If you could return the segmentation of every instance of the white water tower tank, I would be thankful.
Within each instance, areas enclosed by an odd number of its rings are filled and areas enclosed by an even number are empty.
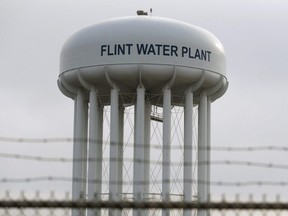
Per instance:
[[[103,139],[103,106],[110,106],[111,111],[110,122],[110,144],[109,185],[109,200],[121,200],[123,189],[121,182],[123,177],[121,160],[114,160],[122,157],[123,149],[123,113],[126,107],[135,106],[134,159],[133,180],[133,198],[141,200],[149,193],[149,164],[143,162],[150,158],[150,120],[151,106],[158,106],[163,108],[163,136],[162,145],[163,149],[162,164],[162,200],[170,200],[170,175],[171,167],[169,166],[171,155],[170,143],[171,139],[171,106],[184,106],[184,163],[189,164],[183,168],[183,192],[184,200],[192,201],[192,153],[193,127],[193,107],[198,105],[198,147],[208,151],[198,151],[198,161],[209,161],[210,129],[210,103],[223,95],[228,87],[225,52],[221,43],[213,34],[201,28],[186,23],[171,19],[147,16],[137,16],[118,18],[104,21],[78,31],[67,40],[61,52],[58,85],[63,94],[75,100],[74,141],[73,158],[82,158],[84,162],[73,162],[73,179],[86,178],[86,165],[89,161],[88,168],[88,199],[101,198],[102,189],[102,178],[100,174],[102,170],[102,142],[95,146],[95,142]],[[205,165],[198,169],[198,201],[208,201],[209,186],[200,182],[209,181],[209,166]],[[74,181],[73,186],[73,199],[84,199],[86,192],[86,183]],[[87,154],[87,141],[90,146]],[[95,157],[100,160],[88,160]],[[139,184],[144,181],[148,184]],[[183,211],[190,215],[189,211]]]

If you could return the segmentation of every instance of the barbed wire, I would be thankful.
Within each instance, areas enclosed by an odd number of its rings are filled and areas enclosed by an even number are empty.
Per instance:
[[[126,163],[139,162],[156,166],[165,166],[173,164],[174,167],[179,166],[200,166],[208,164],[212,166],[220,165],[221,166],[241,166],[255,168],[277,169],[288,170],[288,164],[282,164],[248,161],[226,160],[201,161],[199,162],[187,163],[172,161],[167,163],[157,160],[137,160],[125,157],[120,159],[116,158],[85,158],[50,157],[20,154],[4,153],[0,153],[0,159],[28,160],[38,162],[70,163],[75,162],[82,162],[87,160],[90,162],[100,162],[119,161]],[[198,182],[198,184],[209,184],[215,186],[235,186],[239,187],[254,186],[288,186],[288,181],[236,181],[232,182],[224,181],[211,181],[209,182],[197,181],[197,178],[192,180],[185,180],[185,182],[193,183]],[[27,183],[48,181],[52,181],[73,182],[71,181],[82,182],[87,181],[86,179],[54,176],[42,176],[38,177],[14,178],[4,178],[0,179],[0,183]],[[40,143],[72,143],[74,139],[70,138],[18,138],[0,137],[0,143]],[[265,150],[284,151],[288,151],[288,147],[274,146],[259,146],[237,147],[214,146],[209,149],[212,151],[261,151]],[[177,180],[168,180],[171,183],[183,182],[183,179],[178,178]],[[152,148],[161,149],[161,145],[148,145]],[[154,179],[153,184],[160,184],[164,181]],[[121,184],[131,185],[131,181],[124,182],[122,180]],[[136,184],[146,184],[150,182],[133,182]],[[176,149],[180,149],[183,147],[175,146],[170,147]],[[129,146],[134,147],[134,144],[125,144],[125,147]],[[87,182],[98,183],[95,180],[89,180]],[[108,185],[108,182],[102,181],[101,183]],[[80,141],[87,142],[87,139],[81,139]],[[89,140],[96,144],[100,142]],[[115,184],[119,184],[121,182],[114,182]],[[202,148],[197,150],[203,150]]]
[[[80,142],[86,142],[98,144],[102,143],[103,141],[87,139],[62,138],[18,138],[4,137],[0,137],[0,144],[4,142],[11,143],[31,143],[35,144],[56,143],[72,143],[73,141]],[[277,146],[273,145],[261,146],[240,146],[242,147],[234,146],[216,146],[214,145],[210,147],[209,148],[209,150],[218,151],[288,151],[288,147],[286,146]],[[162,147],[157,144],[149,144],[149,147],[153,149],[162,149]],[[172,145],[168,148],[175,149],[182,149],[182,147],[180,146]],[[199,148],[195,146],[191,146],[191,148],[196,149],[207,150],[208,148],[203,147]],[[126,147],[134,147],[134,143],[128,143],[124,145],[128,146]],[[141,146],[139,145],[138,144],[137,148],[143,148],[147,146],[147,144]]]
[[[114,158],[103,158],[99,159],[95,158],[90,158],[86,159],[80,158],[71,159],[73,158],[44,157],[28,155],[16,154],[4,153],[0,153],[0,158],[7,158],[19,160],[28,160],[44,162],[60,162],[64,163],[79,162],[87,161],[92,162],[101,162],[99,161],[106,162],[110,161],[115,162],[115,161],[128,162],[141,162],[145,164],[158,164],[158,161],[154,160],[136,160],[132,158],[120,158],[122,159]],[[161,165],[163,166],[172,164],[175,166],[183,166],[181,165],[187,166],[196,165],[200,166],[209,164],[213,166],[214,165],[237,165],[242,166],[262,168],[283,169],[288,169],[288,165],[284,164],[265,163],[261,162],[242,161],[222,160],[224,161],[218,160],[220,161],[202,161],[194,163],[189,163],[185,162],[184,164],[181,162],[170,162],[166,163],[162,162]]]
[[[18,138],[4,137],[0,137],[0,142],[4,142],[21,143],[57,143],[61,142],[63,143],[68,142],[72,142],[73,140],[73,138]]]
[[[96,183],[100,183],[108,185],[109,183],[115,185],[131,185],[130,181],[100,181],[92,179],[74,178],[67,177],[47,176],[41,176],[43,177],[38,177],[16,178],[4,178],[0,179],[0,183],[26,183],[51,181],[56,182],[56,181],[67,182],[81,182]],[[187,180],[179,179],[183,182],[193,183],[197,182],[198,184],[202,184],[214,186],[229,186],[233,187],[238,186],[236,187],[258,186],[288,186],[288,181],[246,181],[239,182],[235,181],[231,182],[227,181],[202,181],[195,179],[191,180]],[[170,179],[172,180],[155,180],[154,183],[160,184],[164,182],[176,183],[180,180],[176,180]],[[138,185],[136,184],[142,185],[147,184],[150,182],[142,181],[135,181],[132,183]]]
[[[85,160],[83,159],[77,159],[57,157],[46,157],[30,155],[17,154],[5,153],[0,153],[0,158],[8,158],[12,159],[27,160],[37,161],[50,162],[61,162],[65,163],[69,162],[78,161],[80,162]],[[94,161],[98,161],[100,160],[94,159]]]

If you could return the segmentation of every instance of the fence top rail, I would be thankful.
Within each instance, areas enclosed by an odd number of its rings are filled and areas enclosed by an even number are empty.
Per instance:
[[[241,210],[288,210],[288,202],[224,202],[178,202],[154,202],[144,201],[140,202],[132,201],[54,201],[28,200],[0,200],[0,208],[64,208],[103,208],[122,209],[126,208],[139,209],[203,209],[226,210],[230,209]]]

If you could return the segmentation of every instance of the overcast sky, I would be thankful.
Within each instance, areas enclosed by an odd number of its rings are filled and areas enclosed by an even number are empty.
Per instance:
[[[212,105],[212,145],[240,147],[245,146],[286,146],[288,135],[288,72],[288,42],[288,1],[280,0],[183,0],[179,1],[165,0],[125,0],[121,1],[113,0],[98,1],[91,0],[0,0],[0,68],[1,72],[0,87],[0,137],[29,138],[73,137],[73,101],[64,96],[59,90],[56,83],[59,71],[59,55],[63,44],[71,34],[85,27],[106,19],[125,16],[135,16],[138,9],[148,10],[153,7],[153,16],[169,17],[202,27],[210,31],[218,37],[226,50],[227,58],[227,76],[230,85],[225,95]],[[214,165],[212,169],[212,181],[288,181],[288,169],[279,169],[255,168],[239,166],[224,166]],[[50,175],[59,176],[69,176],[71,171],[67,164],[47,167],[44,173],[42,165],[31,164],[31,169],[19,166],[23,161],[0,158],[0,178],[10,178],[40,176]],[[35,155],[71,157],[72,146],[67,144],[28,144],[0,142],[0,152]],[[237,160],[288,165],[287,151],[247,151],[237,152],[213,151],[211,160]],[[214,194],[237,192],[245,194],[252,193],[258,194],[265,193],[272,194],[281,193],[284,197],[288,187],[260,186],[227,188],[216,186],[211,188]],[[0,191],[9,190],[44,188],[40,183],[36,186],[25,184],[0,184]],[[44,182],[47,189],[56,189],[70,190],[70,186],[54,183]]]

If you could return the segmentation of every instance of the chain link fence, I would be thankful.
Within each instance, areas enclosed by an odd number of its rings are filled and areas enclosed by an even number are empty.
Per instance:
[[[281,216],[288,215],[288,202],[281,201],[280,197],[278,196],[272,201],[268,201],[266,196],[262,196],[262,200],[254,201],[252,194],[247,201],[241,200],[238,195],[228,201],[226,201],[224,196],[218,201],[212,200],[209,202],[200,202],[194,201],[192,202],[176,201],[165,202],[161,201],[124,201],[126,200],[117,201],[101,200],[103,201],[71,200],[69,193],[63,194],[65,195],[58,199],[53,191],[43,199],[39,192],[27,194],[21,192],[18,198],[12,197],[8,190],[0,200],[0,216],[71,216],[73,210],[76,215],[82,216],[91,215],[101,215],[105,216],[112,215],[122,215],[124,216],[133,215],[133,211],[137,211],[137,215],[150,216],[155,216],[162,215],[162,211],[165,211],[165,214],[173,216],[183,215],[204,216],[256,216],[260,215],[267,216]]]
[[[71,166],[73,161],[81,162],[82,158],[72,158],[70,154],[64,154],[65,151],[48,152],[43,150],[45,145],[57,149],[66,144],[69,149],[74,139],[66,138],[33,139],[0,137],[1,150],[0,155],[1,168],[0,177],[0,216],[61,216],[72,215],[72,210],[80,216],[88,216],[95,215],[108,216],[112,212],[117,212],[117,216],[132,216],[134,211],[144,216],[162,216],[163,211],[171,216],[183,215],[204,216],[271,216],[288,216],[287,188],[288,184],[287,175],[288,165],[286,160],[280,160],[281,156],[286,158],[288,149],[287,145],[279,146],[272,145],[266,146],[221,146],[213,145],[210,150],[215,157],[209,162],[213,169],[222,174],[214,175],[209,182],[197,181],[197,175],[188,183],[195,184],[208,184],[214,189],[208,203],[197,201],[197,187],[194,188],[195,194],[192,202],[183,202],[183,181],[182,174],[179,170],[185,165],[181,159],[177,158],[173,162],[171,184],[171,202],[163,202],[161,198],[161,188],[157,187],[161,184],[159,164],[163,165],[160,156],[142,162],[151,164],[151,169],[150,196],[141,201],[136,202],[131,194],[131,166],[133,159],[130,154],[123,158],[125,175],[121,183],[128,189],[123,192],[122,200],[116,201],[109,201],[108,176],[107,170],[109,159],[107,155],[102,157],[103,165],[103,187],[101,200],[86,200],[85,195],[81,201],[72,200],[70,192],[62,192],[70,189],[72,181],[83,182],[98,182],[93,179],[88,180],[79,178],[75,179],[71,178]],[[234,191],[244,194],[251,193],[255,196],[246,197],[230,196]],[[161,154],[159,145],[151,143],[151,148],[155,152]],[[182,146],[172,145],[173,152],[182,152]],[[198,162],[194,161],[192,167],[201,166],[209,161]],[[133,144],[128,142],[125,146],[126,150],[131,150]],[[226,197],[215,197],[219,192],[226,194]],[[268,195],[258,198],[259,191]],[[275,193],[281,193],[281,198],[277,196],[270,199]],[[271,161],[267,159],[270,154],[274,155]],[[27,192],[38,188],[38,192]],[[28,170],[34,165],[33,173]],[[33,147],[36,152],[27,151]],[[97,157],[89,159],[97,162]],[[18,192],[19,188],[27,191]],[[55,192],[45,192],[53,189]],[[50,173],[46,170],[51,168]]]

